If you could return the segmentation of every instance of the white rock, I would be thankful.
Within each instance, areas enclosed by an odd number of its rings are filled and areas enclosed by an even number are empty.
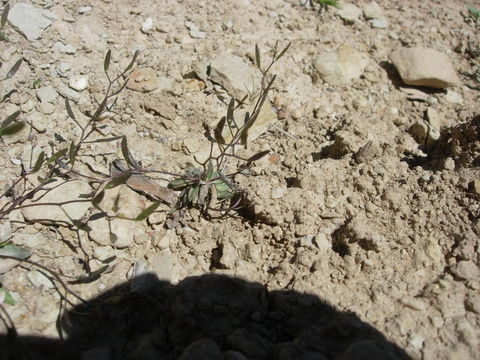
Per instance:
[[[447,94],[445,96],[445,100],[450,103],[459,104],[463,104],[464,101],[462,95],[459,93],[455,91],[451,90],[447,90]]]
[[[195,39],[202,39],[206,37],[206,36],[205,32],[200,31],[200,30],[195,24],[190,21],[186,20],[184,24],[189,30],[189,36]]]
[[[247,95],[253,93],[257,86],[258,76],[252,67],[245,63],[242,58],[231,54],[221,54],[213,59],[210,64],[210,73],[209,77],[211,81],[219,84],[228,91],[229,94],[238,100],[242,99]]]
[[[371,27],[376,28],[382,29],[386,29],[388,26],[388,24],[386,20],[387,19],[381,18],[377,19],[372,19],[370,22]]]
[[[328,239],[326,234],[322,233],[319,233],[315,235],[313,239],[313,243],[322,251],[328,251],[330,248],[331,250],[331,243]]]
[[[478,266],[472,261],[468,260],[463,260],[450,267],[451,272],[458,278],[462,280],[478,280],[480,277],[480,270]]]
[[[40,38],[44,30],[51,25],[56,18],[55,14],[53,12],[37,8],[27,3],[16,3],[11,9],[8,15],[8,20],[14,29],[26,37],[30,41]]]
[[[76,103],[80,102],[81,95],[76,91],[70,88],[61,82],[58,82],[56,89],[57,91],[62,97],[67,98],[72,101]]]
[[[69,83],[70,88],[80,92],[88,88],[89,82],[88,76],[82,75],[75,75],[70,78]]]
[[[365,18],[369,20],[372,19],[380,19],[384,17],[383,11],[379,4],[375,2],[371,2],[373,3],[365,4],[363,7],[363,13]]]
[[[38,88],[36,91],[37,98],[42,102],[44,103],[48,103],[48,102],[52,103],[58,98],[58,94],[52,86],[48,85],[48,86]]]
[[[344,45],[334,51],[325,53],[314,59],[313,64],[322,79],[326,82],[332,85],[337,85],[348,84],[353,80],[359,78],[368,64],[369,61],[367,56],[348,45]]]
[[[390,57],[392,62],[398,71],[404,83],[411,85],[422,86],[426,86],[436,88],[445,88],[455,86],[460,84],[460,80],[457,75],[453,66],[446,55],[434,49],[428,48],[403,48],[393,52]]]
[[[435,108],[429,107],[426,112],[426,115],[427,119],[431,126],[440,132],[440,130],[442,126],[442,120],[439,113],[438,112]]]
[[[87,181],[81,180],[63,181],[57,178],[57,181],[45,186],[45,191],[41,191],[37,192],[33,199],[27,201],[22,205],[29,205],[38,203],[37,199],[41,198],[41,203],[46,203],[47,205],[43,205],[27,207],[21,209],[23,215],[27,221],[44,223],[71,224],[71,219],[77,220],[82,218],[90,207],[90,203],[85,201],[79,202],[74,202],[60,206],[56,205],[48,205],[49,203],[54,203],[78,200],[82,200],[79,195],[90,193],[92,190]]]
[[[147,17],[142,24],[141,29],[142,32],[147,34],[148,33],[153,29],[154,22],[152,17]]]
[[[52,49],[55,51],[56,51],[67,54],[75,54],[76,50],[77,50],[76,47],[73,46],[69,44],[66,45],[59,41],[58,41],[53,45]]]
[[[46,276],[41,272],[36,270],[32,270],[27,273],[27,276],[29,280],[32,284],[33,285],[38,288],[42,288],[50,289],[55,287],[54,283]]]
[[[346,22],[348,23],[352,23],[358,20],[362,14],[362,10],[356,6],[352,4],[342,4],[342,7],[338,11],[339,16]]]
[[[10,237],[11,233],[11,224],[8,220],[0,224],[0,243],[7,241]]]
[[[165,249],[156,253],[149,259],[150,267],[157,276],[159,280],[162,280],[172,282],[174,277],[172,271],[173,273],[173,263],[172,258],[173,254],[171,253],[169,249]]]
[[[78,13],[81,14],[86,14],[92,11],[92,7],[90,6],[83,6],[78,9]]]

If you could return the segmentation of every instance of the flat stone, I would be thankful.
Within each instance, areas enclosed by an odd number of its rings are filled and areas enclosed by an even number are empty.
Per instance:
[[[460,280],[478,280],[480,277],[480,270],[478,266],[474,262],[470,260],[463,260],[450,267],[450,271]]]
[[[186,20],[184,24],[189,30],[189,36],[195,39],[202,39],[206,37],[206,33],[201,31],[200,30],[195,24],[190,21]]]
[[[363,12],[364,16],[367,20],[374,19],[380,19],[384,18],[383,10],[378,3],[374,2],[366,4],[363,7]]]
[[[73,46],[69,44],[63,44],[62,42],[58,41],[53,45],[52,50],[67,54],[75,54],[77,49]]]
[[[445,100],[450,103],[457,104],[463,104],[464,101],[462,95],[459,93],[453,90],[449,89],[448,91],[447,89],[447,93],[445,96]]]
[[[81,95],[76,91],[70,88],[61,82],[59,82],[56,87],[57,92],[63,97],[68,99],[76,103],[80,102]]]
[[[88,76],[82,75],[73,75],[69,80],[69,87],[75,90],[80,92],[88,88],[89,82]]]
[[[158,86],[157,75],[155,70],[151,68],[145,67],[147,68],[140,68],[133,71],[130,75],[127,82],[127,88],[136,91],[143,92],[147,92],[155,90]]]
[[[441,117],[437,110],[435,108],[429,107],[426,112],[426,117],[430,125],[434,128],[435,128],[439,133],[443,122]]]
[[[38,88],[36,91],[36,95],[39,100],[44,103],[53,103],[58,98],[58,94],[52,86],[48,85],[48,86]]]
[[[451,62],[446,55],[434,49],[428,48],[403,48],[393,52],[390,57],[405,84],[420,86],[425,86],[435,88],[445,88],[459,85],[460,81]]]
[[[54,223],[61,225],[71,224],[71,219],[78,220],[82,218],[91,206],[90,202],[83,201],[81,202],[75,202],[59,206],[57,205],[47,205],[50,203],[55,203],[79,200],[83,200],[79,195],[90,193],[92,190],[87,181],[83,180],[75,180],[62,182],[59,178],[57,181],[45,186],[46,190],[37,192],[33,199],[27,201],[22,205],[29,205],[37,203],[40,201],[46,205],[33,206],[20,209],[25,219],[32,222],[37,222],[49,224]],[[40,197],[42,199],[37,201]]]
[[[332,85],[340,85],[347,84],[361,76],[369,61],[367,55],[360,52],[348,45],[344,45],[337,49],[337,50],[325,53],[315,58],[313,62],[313,65],[318,72],[321,78],[326,82]]]
[[[210,70],[209,79],[214,82],[220,84],[229,94],[231,96],[238,100],[242,99],[247,95],[251,94],[255,91],[259,76],[252,67],[245,63],[242,58],[231,54],[221,54],[213,59],[210,64]]]
[[[358,7],[352,4],[342,4],[342,7],[338,11],[339,16],[347,23],[353,23],[359,19],[362,13],[362,10]]]
[[[56,16],[53,12],[37,8],[27,3],[16,3],[10,10],[8,16],[8,20],[12,27],[31,41],[40,38],[44,30],[49,27],[56,18]]]
[[[382,18],[378,19],[374,19],[370,20],[370,24],[372,28],[386,29],[388,27],[388,23],[386,19]]]
[[[51,289],[55,287],[54,283],[46,276],[42,272],[35,270],[27,272],[27,276],[29,280],[32,284],[33,285],[38,288],[42,288]]]

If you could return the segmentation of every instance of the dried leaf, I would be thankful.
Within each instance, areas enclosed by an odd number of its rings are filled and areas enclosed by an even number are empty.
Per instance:
[[[115,136],[113,137],[97,139],[92,141],[87,141],[84,143],[93,143],[110,142],[115,141],[123,138],[123,136]]]
[[[208,163],[207,167],[207,171],[205,179],[207,181],[211,180],[214,173],[214,170],[212,161],[210,160]]]
[[[96,194],[95,195],[92,200],[92,204],[96,207],[98,208],[99,203],[100,204],[104,197],[105,193],[103,189],[101,191]]]
[[[168,184],[168,188],[175,190],[181,190],[187,186],[192,184],[187,179],[181,178],[180,179],[176,179],[172,181]]]
[[[248,165],[249,164],[262,158],[267,155],[270,151],[269,150],[265,150],[265,151],[260,152],[254,155],[247,160]]]
[[[95,281],[99,279],[102,273],[103,273],[108,269],[111,267],[109,265],[105,265],[103,266],[97,270],[88,274],[79,276],[76,280],[70,281],[69,280],[69,284],[82,284],[89,283]]]
[[[65,97],[65,105],[67,112],[68,116],[72,119],[75,120],[75,116],[73,112],[69,103],[69,101],[67,97]]]
[[[139,169],[141,168],[131,154],[128,148],[128,145],[126,136],[123,136],[122,139],[121,146],[122,154],[125,160],[128,164],[134,168]]]
[[[92,229],[88,226],[89,225],[78,220],[72,219],[71,220],[72,224],[78,228],[78,229],[86,232],[90,232]]]
[[[6,75],[5,79],[8,79],[15,75],[19,68],[23,60],[20,58],[12,67]]]

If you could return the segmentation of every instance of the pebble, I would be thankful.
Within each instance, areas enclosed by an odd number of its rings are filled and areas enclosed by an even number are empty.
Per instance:
[[[460,81],[451,62],[446,55],[432,48],[401,48],[391,53],[390,58],[395,66],[405,84],[420,86],[426,86],[434,88],[445,88],[459,85]]]
[[[149,258],[150,267],[155,274],[158,278],[160,280],[171,282],[173,279],[173,266],[172,257],[173,255],[169,249],[165,249],[155,253],[154,255]]]
[[[359,19],[362,13],[362,10],[356,6],[355,5],[346,3],[347,4],[342,4],[342,8],[338,10],[338,15],[347,23],[353,23]]]
[[[200,30],[197,26],[190,21],[186,20],[184,24],[189,30],[189,36],[195,39],[202,39],[206,37],[206,33],[201,31]]]
[[[450,267],[450,270],[453,274],[457,278],[461,280],[478,280],[480,277],[480,270],[478,266],[474,262],[470,260],[463,260]]]
[[[50,103],[45,103],[43,102],[40,104],[39,111],[42,113],[46,115],[48,115],[54,113],[56,109],[55,105],[54,105]]]
[[[422,300],[413,298],[402,298],[399,302],[407,307],[417,311],[424,311],[426,308],[425,304]]]
[[[88,76],[82,75],[75,75],[70,78],[69,83],[69,87],[75,90],[80,92],[88,88],[89,82]]]
[[[127,82],[127,88],[135,91],[144,92],[149,92],[155,90],[158,86],[157,75],[155,70],[151,68],[148,67],[144,68],[140,68],[133,71],[130,75]]]
[[[446,95],[445,96],[445,100],[450,103],[457,104],[463,104],[464,101],[462,95],[457,92],[452,90],[448,90]]]
[[[348,45],[344,45],[333,51],[325,53],[315,58],[312,64],[324,81],[332,85],[338,85],[347,84],[354,80],[359,78],[363,73],[369,61],[367,55],[356,50],[352,47]]]
[[[48,86],[38,88],[36,91],[36,95],[39,100],[43,103],[52,103],[58,98],[58,94],[52,86],[48,85]]]
[[[442,120],[437,110],[431,107],[428,107],[426,113],[426,117],[429,123],[436,131],[440,133],[440,130],[442,126]]]
[[[372,28],[385,29],[388,27],[388,23],[387,23],[386,19],[382,18],[380,19],[376,19],[370,20],[370,24]]]
[[[76,91],[70,88],[61,82],[59,82],[56,89],[57,91],[62,97],[67,98],[72,101],[76,103],[80,102],[81,95]]]
[[[443,167],[446,170],[452,171],[455,170],[455,162],[453,158],[449,157],[447,157],[444,162]]]
[[[322,233],[319,233],[315,235],[313,239],[313,243],[317,246],[320,251],[328,251],[330,248],[331,250],[331,243],[328,238],[326,234]]]
[[[468,186],[468,189],[471,193],[478,194],[480,195],[480,179],[476,179],[472,181],[471,181]]]
[[[367,20],[374,19],[380,19],[384,17],[383,10],[378,3],[374,2],[370,2],[372,3],[365,4],[363,7],[363,12],[364,16]]]
[[[78,9],[78,13],[81,14],[86,14],[92,11],[93,8],[90,6],[83,6]]]
[[[71,65],[67,63],[63,62],[62,62],[57,65],[56,70],[57,74],[62,77],[68,77],[71,69]]]
[[[29,280],[32,284],[33,285],[38,288],[42,288],[51,289],[55,287],[54,283],[46,276],[41,272],[36,270],[32,270],[27,273],[27,276]]]
[[[153,30],[154,26],[154,21],[152,17],[149,17],[145,19],[141,26],[141,31],[146,34],[147,34]]]
[[[66,45],[59,41],[58,41],[53,45],[52,50],[67,54],[75,54],[77,50],[76,47],[73,46],[69,44],[66,44]]]

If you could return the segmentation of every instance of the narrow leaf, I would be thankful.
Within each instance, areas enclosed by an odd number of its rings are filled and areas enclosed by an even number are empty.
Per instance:
[[[287,44],[287,45],[276,58],[275,61],[277,61],[284,55],[291,45],[291,42]]]
[[[110,189],[120,185],[126,183],[129,178],[130,178],[132,174],[129,170],[121,175],[113,179],[106,184],[105,189]]]
[[[12,67],[6,75],[5,79],[8,79],[15,75],[19,68],[23,60],[20,58]]]
[[[2,122],[1,126],[4,127],[8,125],[12,122],[16,120],[20,114],[21,112],[21,110],[19,110],[10,115]]]
[[[77,153],[77,147],[73,140],[70,145],[69,152],[69,161],[71,166],[73,166],[74,165]]]
[[[78,229],[86,232],[90,232],[92,229],[86,224],[78,220],[72,219],[71,221],[73,225],[77,227]]]
[[[112,207],[112,211],[116,213],[119,211],[119,204],[121,195],[120,192],[116,195],[116,196],[114,200],[113,206]]]
[[[207,171],[205,179],[207,181],[211,180],[214,173],[214,170],[212,161],[210,160],[208,163],[207,167]]]
[[[128,145],[126,136],[123,136],[122,138],[121,147],[122,153],[124,158],[126,162],[134,168],[139,169],[140,167],[139,165],[133,157],[130,152],[128,148]]]
[[[169,181],[168,188],[175,190],[180,190],[184,188],[189,185],[190,185],[190,182],[183,178],[179,178],[181,179],[176,179],[170,182]]]
[[[232,98],[229,103],[227,110],[227,122],[230,127],[236,127],[235,121],[234,118],[234,110],[235,102],[234,98]]]
[[[16,133],[23,129],[23,128],[25,125],[26,124],[22,121],[23,122],[16,122],[9,125],[5,127],[1,127],[0,130],[0,136],[7,135],[11,135]]]
[[[115,136],[113,137],[97,139],[92,141],[87,141],[84,143],[95,143],[110,142],[118,140],[123,138],[123,136]]]
[[[8,18],[8,14],[10,9],[10,4],[9,6],[8,2],[4,8],[1,18],[0,23],[0,29],[3,29],[6,23]]]
[[[133,66],[139,54],[139,50],[136,50],[131,61],[127,67],[124,71],[125,72],[129,71]]]
[[[218,191],[217,189],[217,199],[220,200],[229,199],[233,197],[234,197],[235,193],[234,193],[230,191]]]
[[[260,152],[254,155],[247,160],[247,163],[251,163],[260,159],[267,155],[270,151],[269,150],[265,150],[265,151]]]
[[[261,70],[261,66],[260,51],[258,46],[256,43],[255,48],[255,53],[256,63],[257,67]]]
[[[71,108],[68,97],[65,97],[65,105],[67,112],[68,116],[72,119],[75,120],[75,116]]]
[[[45,153],[42,151],[38,157],[32,170],[31,173],[34,173],[40,170],[41,167],[45,160]]]
[[[47,161],[47,163],[51,163],[54,162],[67,153],[68,149],[69,148],[64,148],[53,154]]]
[[[26,259],[31,256],[32,252],[29,250],[25,248],[15,245],[9,244],[0,248],[0,255],[9,256],[14,257],[20,259]]]
[[[104,69],[105,73],[107,73],[110,65],[111,54],[111,50],[108,50],[106,56],[105,55],[104,65]]]
[[[96,194],[92,200],[92,204],[96,207],[98,207],[98,206],[103,199],[105,194],[104,190],[103,189],[98,193]]]
[[[103,266],[97,270],[88,274],[79,276],[76,280],[70,281],[69,280],[69,284],[83,284],[90,283],[99,279],[102,273],[103,273],[108,269],[111,267],[109,265],[105,265]]]
[[[155,202],[149,206],[138,215],[134,220],[137,221],[141,221],[145,219],[153,213],[158,207],[161,203],[161,201],[156,201],[158,202]]]
[[[194,186],[190,188],[189,187],[187,195],[187,199],[190,203],[194,203],[196,202],[199,191],[199,187],[198,186]]]
[[[45,178],[38,176],[37,178],[41,185],[46,185],[57,181],[57,179],[53,178]]]

